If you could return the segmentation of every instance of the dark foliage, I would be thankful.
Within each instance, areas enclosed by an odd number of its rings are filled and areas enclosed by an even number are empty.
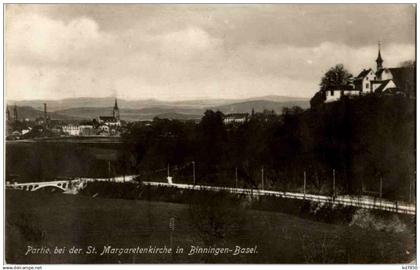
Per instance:
[[[310,107],[313,108],[314,108],[323,104],[324,104],[325,100],[326,100],[326,96],[324,91],[319,91],[311,98],[310,103]]]
[[[198,232],[197,236],[207,245],[222,243],[226,237],[237,237],[241,232],[241,228],[248,222],[244,217],[247,210],[261,210],[273,212],[279,212],[316,221],[334,224],[340,224],[348,226],[352,221],[358,208],[351,206],[339,206],[328,203],[315,202],[270,196],[261,197],[248,195],[232,194],[224,191],[192,190],[182,190],[175,187],[143,185],[139,182],[133,183],[90,182],[85,188],[80,191],[81,195],[93,197],[150,201],[170,202],[188,205],[188,211],[192,229]],[[379,210],[365,209],[363,210],[380,220],[388,220],[387,223],[391,224],[391,219],[396,218],[402,222],[410,232],[415,232],[415,220],[411,215],[397,214]]]
[[[284,110],[281,116],[271,112],[258,113],[242,124],[223,125],[223,115],[219,112],[207,111],[199,124],[166,120],[156,120],[149,126],[132,126],[129,133],[123,135],[128,150],[133,152],[137,159],[137,169],[144,179],[163,179],[167,173],[166,168],[169,163],[174,180],[183,183],[192,182],[192,169],[191,162],[195,160],[197,183],[213,184],[231,186],[235,186],[235,168],[238,176],[238,187],[261,187],[261,169],[264,168],[264,188],[297,191],[302,191],[304,170],[307,176],[307,192],[331,195],[332,189],[333,169],[335,173],[337,194],[369,194],[379,195],[380,183],[382,178],[382,195],[387,198],[408,200],[410,190],[414,192],[415,166],[415,101],[402,97],[369,95],[322,105],[305,111],[297,107]]]
[[[330,87],[345,86],[350,84],[352,79],[353,75],[346,70],[342,64],[338,64],[327,71],[322,79],[320,84],[321,88]]]

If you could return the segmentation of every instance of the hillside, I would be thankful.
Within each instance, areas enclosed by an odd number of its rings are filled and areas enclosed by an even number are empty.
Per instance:
[[[173,114],[169,119],[178,119],[179,116],[181,120],[182,119],[194,119],[201,116],[204,111],[201,109],[197,109],[169,107],[149,107],[151,108],[135,109],[120,109],[120,118],[124,120],[131,121],[146,120],[150,120],[157,116],[169,116]],[[108,116],[112,115],[113,107],[89,107],[87,108],[74,108],[58,111],[57,113],[73,117],[89,119],[97,118],[99,116]],[[173,118],[176,114],[178,117]]]
[[[299,106],[306,109],[310,104],[306,101],[299,101],[279,102],[260,100],[255,101],[250,101],[219,106],[203,108],[194,108],[182,106],[157,106],[138,109],[132,109],[124,108],[120,109],[120,115],[121,119],[129,121],[144,120],[150,120],[157,116],[172,119],[195,119],[200,118],[206,109],[219,110],[224,113],[239,113],[246,112],[250,113],[253,108],[255,112],[261,112],[266,109],[275,111],[280,114],[282,110],[285,107]],[[96,118],[101,115],[112,115],[112,107],[88,107],[86,108],[73,108],[64,110],[56,111],[56,113],[73,117],[88,119]]]
[[[128,121],[150,120],[156,117],[174,119],[200,119],[206,109],[215,110],[219,110],[224,113],[239,113],[246,112],[250,113],[253,108],[255,112],[261,112],[264,110],[273,110],[280,114],[284,107],[299,106],[303,108],[309,108],[309,101],[305,99],[294,100],[294,98],[271,96],[267,96],[257,100],[250,99],[246,101],[236,102],[220,105],[229,100],[204,100],[188,101],[184,102],[180,101],[165,104],[156,100],[127,102],[129,101],[119,100],[120,114],[121,119]],[[76,99],[70,100],[63,100],[62,103],[48,103],[49,118],[62,120],[69,119],[92,119],[101,116],[108,116],[112,115],[113,107],[108,105],[114,100],[104,99],[77,99],[78,102],[74,102]],[[33,101],[22,101],[23,104],[32,104],[36,107],[26,106],[20,106],[17,101],[19,118],[27,118],[32,120],[43,116],[42,105],[41,101],[37,102]],[[72,104],[82,104],[91,105],[95,100],[99,102],[93,106],[87,106],[75,107],[59,110],[53,110],[54,107],[61,106],[72,106]],[[140,106],[146,107],[131,108],[135,103]],[[9,106],[11,114],[14,106]],[[274,100],[287,100],[285,101],[272,101]],[[214,107],[214,103],[220,104]]]
[[[40,110],[35,109],[29,106],[25,106],[21,107],[17,106],[18,119],[24,119],[35,120],[35,119],[40,117],[44,117],[44,112]],[[73,120],[84,119],[79,117],[53,112],[48,112],[48,116],[52,119],[59,120]],[[10,113],[10,117],[13,118],[13,114],[14,106],[8,106],[9,111]]]
[[[165,113],[157,115],[156,116],[156,117],[162,119],[179,120],[192,120],[201,119],[202,115],[185,114],[179,113]]]
[[[21,106],[30,106],[34,108],[42,110],[43,106],[43,103],[46,103],[49,111],[55,111],[64,110],[72,108],[99,108],[112,107],[116,99],[112,97],[100,98],[88,98],[83,97],[81,98],[73,98],[57,100],[26,100],[20,101],[10,100],[6,103]],[[130,100],[118,99],[118,104],[120,108],[141,108],[145,107],[165,105],[165,102],[158,101],[153,99],[137,100]]]
[[[293,101],[281,102],[262,100],[256,100],[254,101],[250,101],[219,106],[212,108],[214,110],[219,110],[224,113],[241,113],[246,112],[251,113],[252,109],[256,112],[261,112],[265,110],[273,110],[278,113],[281,113],[283,108],[297,106],[301,107],[305,109],[309,107],[309,102],[306,100]]]
[[[261,100],[265,101],[284,102],[294,102],[307,101],[308,99],[304,98],[280,96],[271,95],[273,96],[266,96],[241,99],[215,99],[211,98],[207,99],[183,100],[177,101],[164,101],[155,99],[131,100],[118,98],[118,104],[120,108],[129,109],[138,109],[156,107],[188,108],[193,109],[201,109],[214,107],[237,103]],[[58,111],[73,108],[101,108],[112,107],[115,101],[115,97],[94,98],[82,97],[80,98],[72,98],[57,100],[9,100],[6,102],[10,105],[25,106],[29,106],[42,111],[43,109],[43,103],[47,103],[48,107],[48,111]]]

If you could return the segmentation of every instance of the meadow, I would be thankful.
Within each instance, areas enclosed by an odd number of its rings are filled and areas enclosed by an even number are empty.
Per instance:
[[[415,256],[415,236],[411,231],[389,232],[362,228],[340,224],[328,224],[277,212],[247,209],[239,206],[230,207],[201,207],[196,205],[144,200],[131,200],[38,192],[30,192],[7,190],[6,195],[6,259],[7,263],[138,263],[302,263],[406,263],[412,261]],[[149,247],[149,245],[160,247],[169,246],[184,248],[184,253],[176,254],[108,254],[100,255],[104,246],[120,248]],[[236,255],[230,254],[200,254],[188,255],[191,246],[231,248],[238,246],[249,248],[257,247],[257,253]],[[66,252],[62,254],[26,254],[28,246],[50,248],[51,252],[56,248],[66,247]],[[82,248],[81,254],[68,254],[71,247]],[[89,246],[96,248],[97,253],[85,254]],[[172,234],[169,224],[172,217],[174,228]]]

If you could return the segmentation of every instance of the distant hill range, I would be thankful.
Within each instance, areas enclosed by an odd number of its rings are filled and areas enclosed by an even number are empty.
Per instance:
[[[44,117],[44,112],[40,110],[34,109],[33,107],[27,106],[17,106],[18,119],[26,119],[35,120],[35,119]],[[69,116],[71,115],[60,114],[55,112],[51,112],[47,115],[51,118],[49,119],[64,120],[76,120],[80,118]],[[7,106],[9,110],[10,114],[10,117],[13,118],[13,114],[14,106]]]
[[[286,101],[280,102],[276,101],[258,100],[253,101],[249,101],[218,106],[211,108],[214,110],[218,110],[224,113],[251,113],[254,108],[254,112],[261,112],[265,110],[273,110],[277,113],[281,113],[283,108],[288,107],[298,106],[304,108],[308,108],[309,104],[307,100],[303,101],[302,100],[290,101]]]
[[[299,106],[303,108],[309,107],[309,99],[278,96],[264,96],[262,97],[243,99],[212,99],[177,101],[161,101],[153,99],[145,100],[130,100],[118,99],[118,103],[121,119],[130,121],[143,120],[150,120],[156,117],[162,118],[186,120],[187,119],[199,119],[206,109],[218,110],[224,113],[241,113],[246,112],[251,113],[252,109],[256,112],[260,112],[264,110],[273,110],[280,114],[284,107]],[[13,101],[8,101],[9,111],[13,114],[13,105],[17,104],[19,117],[33,119],[43,116],[43,103],[47,103],[48,112],[51,119],[91,119],[96,118],[101,115],[112,115],[112,107],[114,103],[114,98],[73,98],[75,99],[52,100],[45,101],[41,100]]]
[[[130,109],[120,108],[120,118],[124,120],[132,121],[147,120],[151,120],[157,116],[163,118],[178,119],[193,119],[200,118],[204,110],[200,109],[193,109],[189,108],[177,107],[170,108],[162,106],[163,107],[156,107],[137,109]],[[96,118],[99,116],[112,116],[113,107],[90,107],[88,108],[74,108],[58,111],[56,113],[80,119],[91,119]]]

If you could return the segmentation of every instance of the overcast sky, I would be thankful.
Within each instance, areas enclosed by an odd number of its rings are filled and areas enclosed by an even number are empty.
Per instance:
[[[7,4],[6,9],[6,94],[8,99],[54,99],[91,96],[97,97],[114,96],[132,99],[156,98],[166,100],[180,100],[200,98],[240,98],[270,95],[309,97],[318,91],[320,78],[333,65],[341,63],[354,75],[366,67],[375,67],[378,39],[382,42],[382,53],[385,67],[398,66],[400,62],[415,59],[415,7],[411,5],[302,5],[295,4],[255,5],[91,5],[74,4],[70,5],[23,5]]]

